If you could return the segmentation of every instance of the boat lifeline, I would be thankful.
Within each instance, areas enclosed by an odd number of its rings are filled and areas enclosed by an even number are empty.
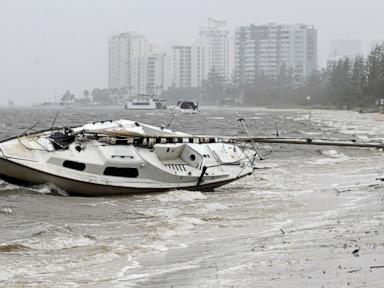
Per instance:
[[[28,133],[0,142],[0,177],[10,182],[20,184],[37,184],[52,183],[72,194],[93,196],[98,195],[121,194],[147,192],[157,192],[175,189],[200,190],[201,191],[210,190],[237,180],[253,173],[253,159],[233,143],[220,143],[214,138],[194,137],[188,134],[127,120],[118,120],[89,123],[83,126],[67,128],[56,128],[38,132]]]

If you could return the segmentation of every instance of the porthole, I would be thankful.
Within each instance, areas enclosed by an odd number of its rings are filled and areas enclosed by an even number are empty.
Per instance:
[[[84,171],[86,167],[87,166],[83,163],[73,161],[65,160],[63,163],[63,167],[71,169],[80,171]]]
[[[138,169],[134,168],[115,167],[106,167],[104,171],[104,175],[108,176],[125,177],[130,178],[134,178],[138,177]]]
[[[195,161],[196,160],[196,156],[193,154],[190,155],[190,160],[193,161]]]

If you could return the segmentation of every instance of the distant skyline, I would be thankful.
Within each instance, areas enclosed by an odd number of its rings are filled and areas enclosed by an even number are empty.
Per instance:
[[[0,21],[0,35],[1,39],[0,52],[0,105],[7,105],[9,97],[18,105],[44,101],[52,101],[55,95],[58,100],[68,88],[79,97],[84,89],[108,87],[108,40],[115,34],[132,31],[143,34],[152,42],[164,46],[189,43],[197,38],[199,27],[206,25],[208,17],[227,21],[228,27],[231,31],[237,26],[248,25],[252,23],[263,24],[272,22],[287,24],[302,23],[315,26],[318,31],[319,53],[319,64],[324,67],[329,51],[329,44],[331,39],[355,39],[361,41],[365,52],[369,49],[372,42],[384,39],[382,10],[384,12],[384,2],[371,0],[271,0],[267,1],[253,0],[94,0],[1,0]]]

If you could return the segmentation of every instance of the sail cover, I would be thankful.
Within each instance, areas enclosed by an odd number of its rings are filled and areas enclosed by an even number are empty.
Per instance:
[[[137,122],[129,120],[123,120],[111,121],[107,121],[95,122],[84,125],[73,129],[75,133],[85,132],[92,133],[102,134],[110,136],[121,137],[189,137],[192,135],[176,131],[161,127],[158,127]]]

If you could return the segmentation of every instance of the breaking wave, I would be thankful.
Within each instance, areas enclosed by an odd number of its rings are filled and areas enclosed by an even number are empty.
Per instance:
[[[24,192],[28,191],[35,192],[46,195],[46,194],[50,194],[62,196],[68,196],[68,194],[65,190],[60,188],[55,185],[50,183],[28,187],[12,184],[0,179],[0,191],[9,192],[18,192],[22,191]]]
[[[79,235],[70,237],[66,236],[58,236],[51,238],[41,239],[35,238],[29,239],[22,245],[27,247],[27,248],[35,250],[52,251],[66,249],[79,247],[90,246],[95,244],[95,240],[90,236],[86,236]]]
[[[58,226],[46,223],[42,223],[40,226],[36,227],[35,232],[28,238],[21,239],[0,245],[0,252],[16,252],[28,250],[53,251],[58,250],[80,247],[89,246],[93,246],[96,242],[96,237],[89,235],[84,235],[73,232],[71,228],[67,225]]]
[[[314,161],[315,164],[321,164],[319,165],[325,164],[329,164],[342,162],[350,160],[350,157],[346,156],[345,154],[333,149],[328,149],[330,150],[321,150],[317,151],[325,158],[321,158]]]
[[[62,196],[68,196],[68,193],[63,189],[51,183],[46,183],[48,184],[44,184],[36,186],[34,186],[27,189],[33,191],[34,191],[44,195],[47,194],[52,194]]]
[[[4,182],[6,181],[0,179],[0,191],[6,191],[11,190],[20,189],[20,186],[14,185],[7,182]]]
[[[197,200],[203,200],[207,199],[207,196],[200,192],[196,191],[176,190],[175,191],[171,191],[165,194],[160,195],[156,197],[157,200],[161,202],[191,202]]]

